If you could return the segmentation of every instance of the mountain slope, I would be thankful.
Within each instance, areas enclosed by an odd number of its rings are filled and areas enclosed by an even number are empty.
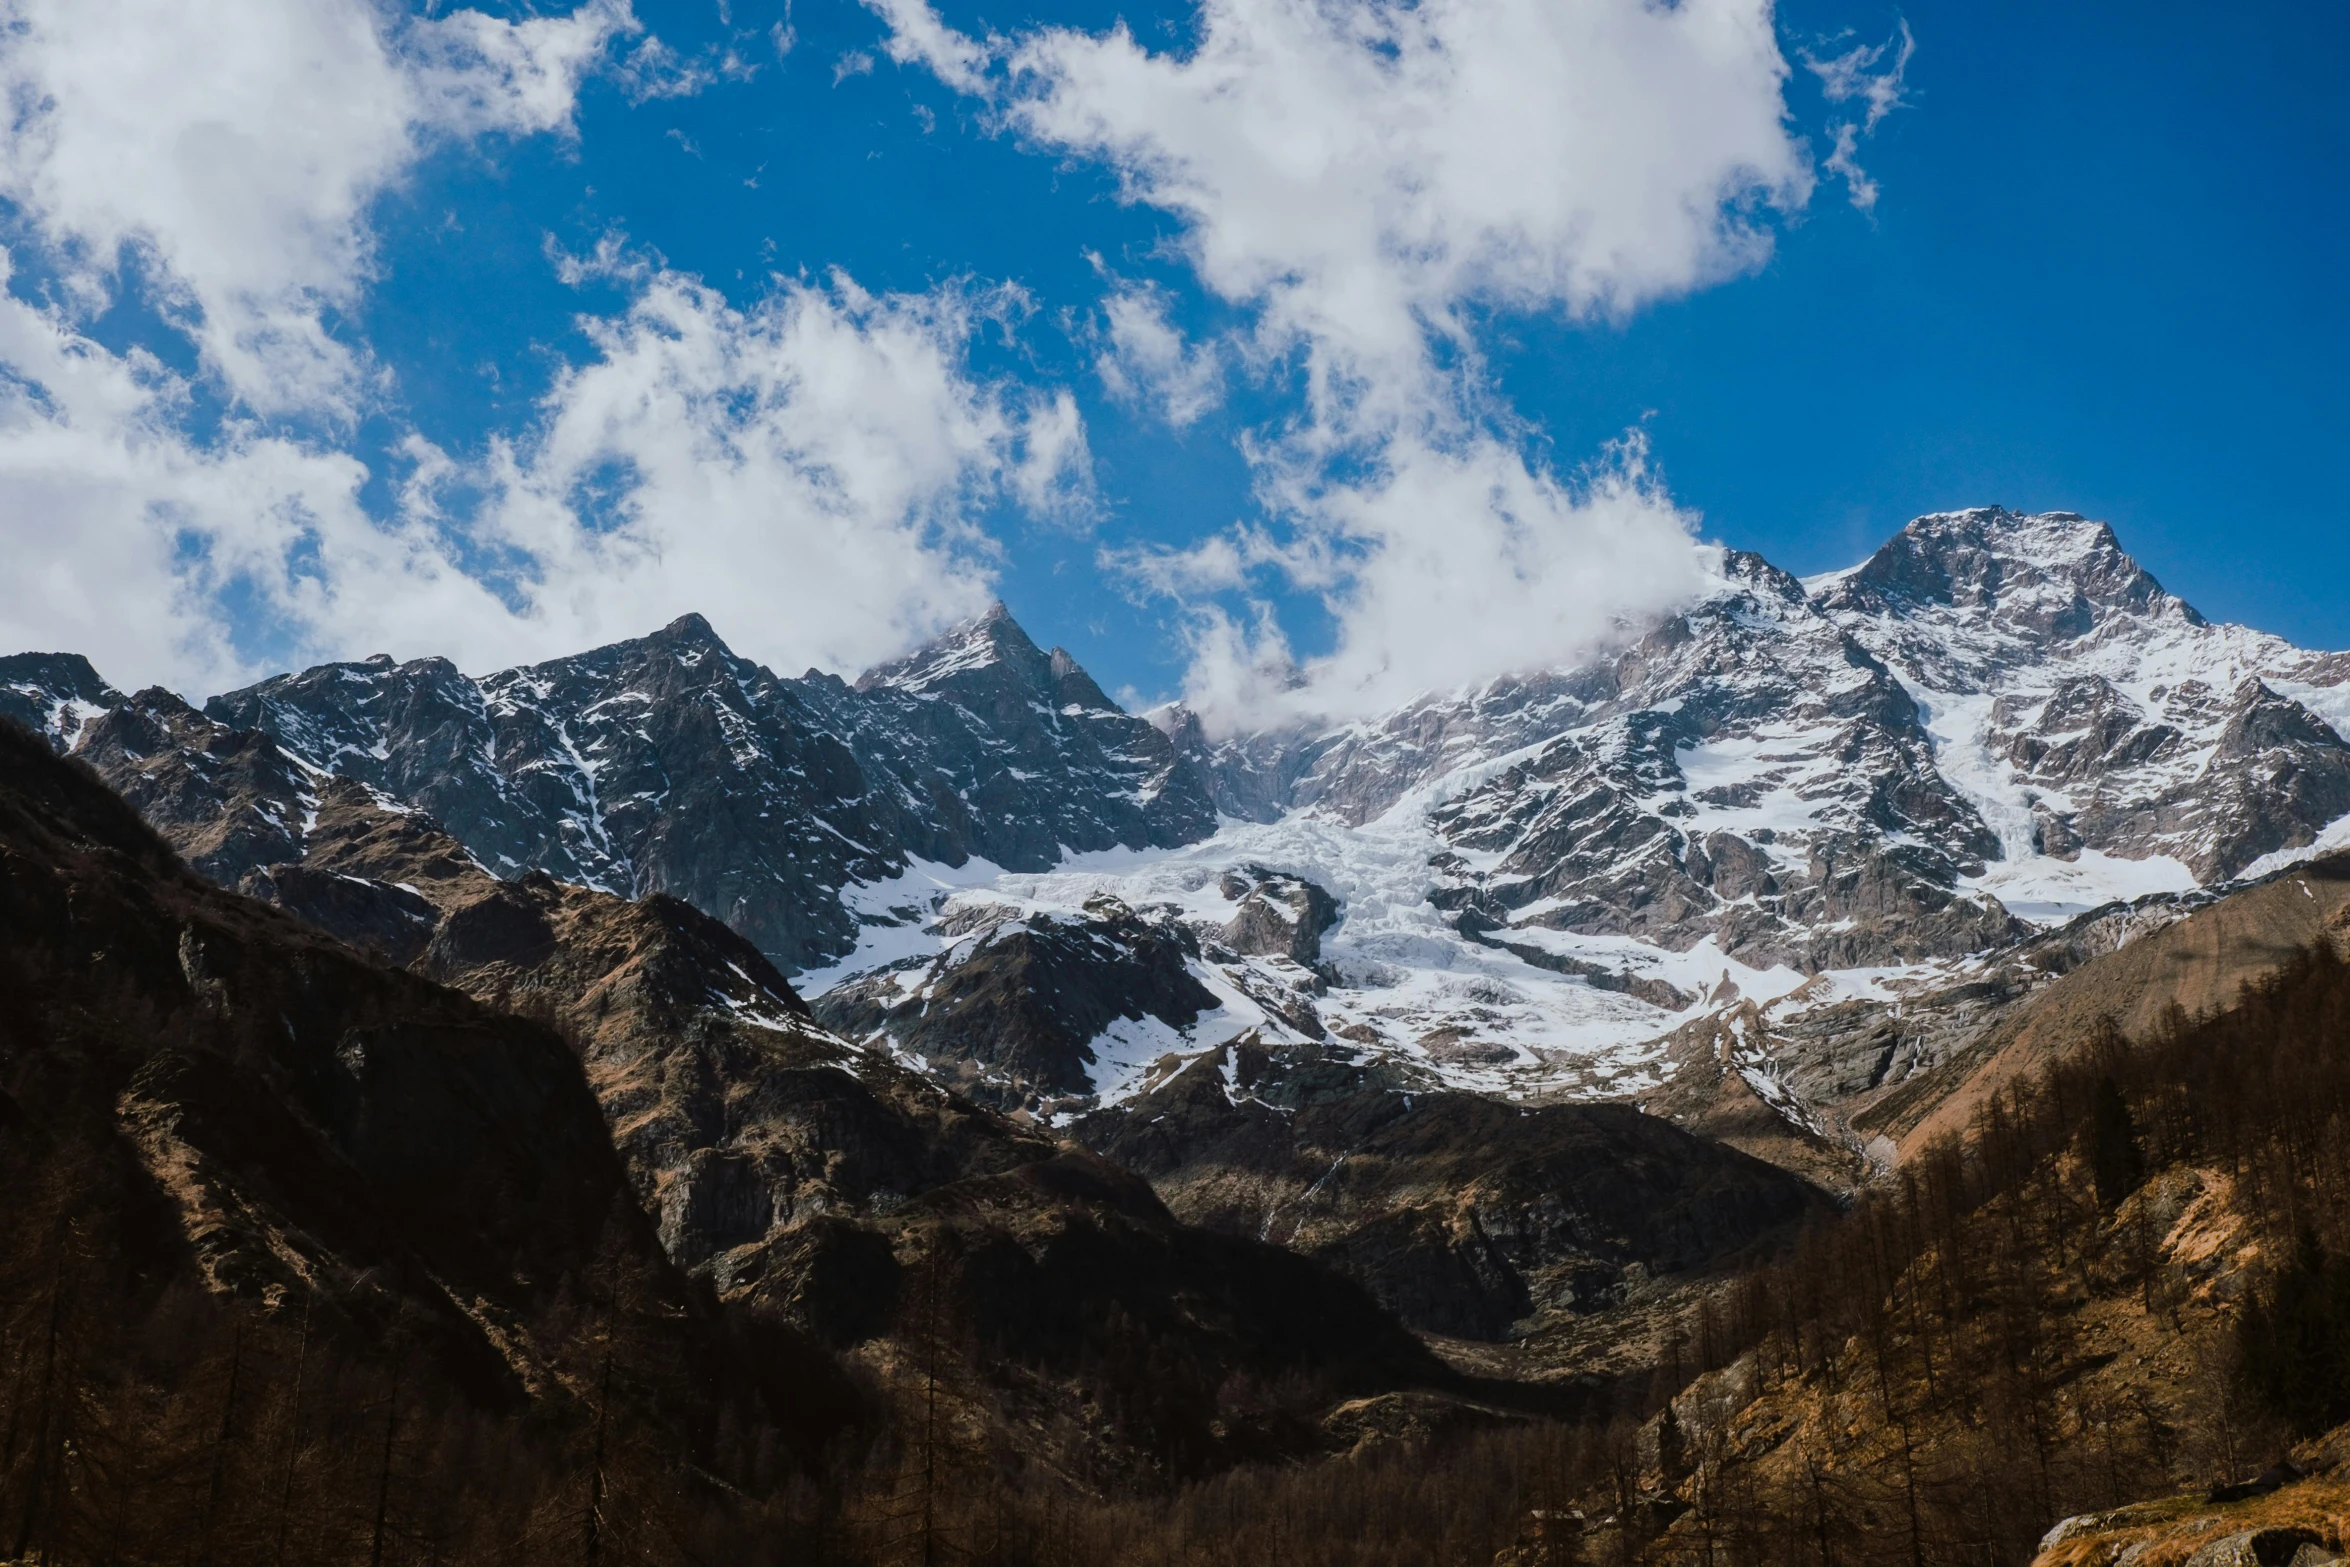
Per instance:
[[[860,926],[842,890],[902,873],[914,860],[963,865],[976,856],[1013,869],[1042,869],[1063,850],[1175,845],[1213,830],[1213,810],[1163,735],[1112,705],[1065,653],[1041,653],[1000,610],[908,660],[850,686],[822,674],[787,680],[734,655],[699,616],[687,616],[649,637],[472,681],[441,660],[330,665],[213,698],[206,714],[232,730],[260,730],[310,768],[350,776],[433,813],[485,863],[505,873],[538,868],[563,880],[632,896],[664,890],[726,920],[788,970],[846,952]]]
[[[1275,1240],[1357,1278],[1404,1321],[1425,1332],[1498,1341],[1564,1316],[1594,1316],[1659,1283],[1721,1269],[1770,1249],[1801,1223],[1830,1211],[1817,1191],[1781,1171],[1621,1105],[1521,1107],[1462,1093],[1399,1093],[1380,1073],[1305,1050],[1273,1052],[1246,1038],[1201,1058],[1159,1086],[1075,1123],[1077,1138],[1150,1181],[1178,1215],[1221,1232]]]
[[[546,1383],[565,1351],[536,1329],[571,1278],[616,1255],[681,1310],[683,1297],[631,1196],[577,1063],[553,1033],[416,977],[385,970],[280,912],[221,890],[189,872],[122,801],[21,728],[0,723],[0,960],[10,1001],[0,1028],[0,1138],[20,1173],[30,1162],[81,1184],[85,1207],[123,1220],[134,1272],[194,1279],[232,1297],[304,1299],[359,1322],[409,1321],[453,1378],[483,1400],[510,1401]]]
[[[2124,554],[2109,527],[2066,513],[2027,517],[1987,510],[1920,518],[1857,569],[1814,584],[1822,610],[1896,670],[1930,718],[1947,774],[1998,824],[2009,861],[2028,860],[2030,850],[2072,861],[2085,851],[2125,860],[2170,859],[2202,885],[2239,876],[2276,851],[2304,848],[2350,810],[2350,754],[2336,728],[2350,718],[2350,655],[2305,653],[2269,635],[2207,622]]]
[[[1683,1391],[1635,1443],[1638,1477],[1609,1508],[1589,1507],[1580,1551],[1664,1563],[1715,1550],[1735,1559],[1970,1561],[2098,1562],[2281,1561],[2320,1537],[2339,1543],[2338,1483],[2291,1492],[2300,1474],[2283,1466],[2253,1480],[2299,1438],[2319,1435],[2350,1407],[2339,1333],[2350,1291],[2341,1206],[2325,1198],[2346,1176],[2342,1140],[2325,1133],[2350,1105],[2341,1034],[2350,1013],[2350,971],[2337,928],[2243,991],[2227,1009],[2132,1040],[2118,1035],[2010,1080],[1975,1103],[1965,1141],[1944,1139],[1787,1262],[1743,1282],[1705,1374]],[[2313,1468],[2339,1465],[2322,1441],[2296,1451]],[[2302,1526],[2303,1536],[2249,1537],[2261,1525]],[[2098,1515],[2141,1495],[2177,1500]],[[1561,1544],[1560,1530],[1536,1530],[1528,1545]]]
[[[1410,1390],[1445,1405],[1476,1391],[1433,1359],[1342,1273],[1251,1237],[1213,1235],[1177,1221],[1143,1183],[1088,1154],[974,1105],[883,1055],[856,1049],[818,1027],[788,983],[742,936],[663,893],[632,901],[530,872],[509,881],[491,876],[436,822],[346,778],[321,781],[301,860],[252,873],[243,885],[350,941],[505,1009],[546,1020],[577,1052],[635,1192],[669,1256],[750,1321],[782,1321],[889,1378],[900,1374],[924,1331],[908,1299],[941,1293],[956,1325],[955,1378],[990,1421],[1022,1427],[1003,1439],[1056,1466],[1127,1475],[1178,1472],[1317,1448],[1330,1404]],[[1153,1388],[1128,1383],[1135,1333],[1152,1339]]]

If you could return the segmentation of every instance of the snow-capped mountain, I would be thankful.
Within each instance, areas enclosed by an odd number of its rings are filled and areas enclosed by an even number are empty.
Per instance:
[[[2265,857],[2303,849],[2350,810],[2350,753],[2338,731],[2350,725],[2350,654],[2309,654],[2265,633],[2208,622],[2129,559],[2108,527],[2066,513],[2029,517],[1978,510],[1919,519],[1860,567],[1810,583],[1816,603],[1899,675],[1934,734],[1940,769],[1999,832],[2002,869],[1984,884],[2028,901],[2048,859],[2087,867],[2069,882],[2088,892],[2143,889],[2154,876],[2179,886],[2220,882],[2252,872]]]
[[[1089,1086],[1111,1100],[1160,1079],[1171,1048],[1201,1049],[1246,1032],[1366,1051],[1435,1081],[1496,1092],[1636,1093],[1668,1068],[1659,1040],[1672,1028],[1744,998],[1777,1020],[1949,989],[2044,929],[2113,902],[2184,892],[2262,871],[2350,836],[2350,661],[2203,619],[2130,560],[2104,525],[2065,513],[2024,517],[1993,509],[1920,518],[1862,566],[1803,584],[1749,554],[1726,553],[1714,591],[1608,659],[1423,700],[1386,718],[1327,731],[1210,739],[1187,712],[1157,714],[1228,818],[1215,838],[1153,856],[1077,859],[1040,875],[971,877],[930,867],[917,874],[940,913],[925,933],[876,929],[842,973],[894,959],[844,998],[892,986],[892,1016],[967,1007],[994,930],[1076,918],[1105,899],[1191,933],[1221,1008],[1100,1033]],[[1228,877],[1243,866],[1327,890],[1342,911],[1311,965],[1239,950],[1223,933],[1237,907]],[[1035,1104],[1070,1085],[1006,1081],[1002,1088]]]
[[[860,927],[841,890],[898,876],[917,860],[962,864],[975,854],[1006,868],[1044,869],[1068,851],[1173,845],[1211,832],[1214,811],[1163,735],[1110,702],[1064,652],[1043,653],[1000,611],[851,686],[830,675],[783,678],[732,653],[698,615],[642,639],[473,680],[439,658],[396,664],[387,658],[323,666],[214,698],[203,711],[215,725],[266,735],[306,772],[343,774],[432,812],[495,871],[544,870],[560,879],[633,897],[664,890],[728,921],[789,972],[852,951]]]
[[[1118,709],[1065,653],[1040,651],[1001,610],[852,685],[819,673],[785,679],[733,654],[697,616],[636,641],[475,679],[440,660],[323,665],[189,707],[163,691],[125,699],[70,655],[0,659],[0,707],[91,762],[220,880],[299,855],[323,779],[339,774],[433,814],[498,874],[531,870],[630,897],[666,890],[723,919],[799,980],[827,1021],[999,1103],[1058,1113],[1121,1100],[1242,1035],[1378,1062],[1398,1080],[1505,1093],[1637,1094],[1667,1070],[1665,1036],[1738,1003],[1792,1013],[1946,986],[2038,930],[2115,900],[2183,892],[2265,870],[2350,836],[2350,659],[2204,620],[2132,562],[2102,523],[1983,510],[1919,518],[1861,566],[1806,582],[1732,551],[1704,597],[1603,660],[1425,698],[1383,719],[1326,730],[1213,738],[1181,709],[1142,719]]]

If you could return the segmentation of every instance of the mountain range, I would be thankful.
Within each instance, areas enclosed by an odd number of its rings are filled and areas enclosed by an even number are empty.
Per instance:
[[[1061,1121],[1114,1106],[1233,1040],[1313,1049],[1408,1083],[1510,1097],[1636,1099],[1666,1084],[1675,1032],[1746,1003],[1761,1041],[1857,1006],[1883,1013],[1995,974],[2048,932],[2117,904],[2158,912],[2350,838],[2350,660],[2205,619],[2134,563],[2102,523],[1989,509],[1920,517],[1859,566],[1805,582],[1730,550],[1700,600],[1585,668],[1525,673],[1346,726],[1217,734],[1184,708],[1127,714],[1063,650],[1041,651],[1001,609],[851,683],[816,672],[785,678],[737,656],[694,615],[639,640],[474,679],[442,659],[328,664],[191,704],[159,688],[124,696],[70,653],[0,659],[0,707],[100,770],[204,873],[225,884],[304,859],[331,779],[433,817],[491,875],[531,872],[627,898],[668,894],[727,924],[810,996],[824,1021],[992,1104]],[[1770,1043],[1747,1042],[1758,1078],[1774,1076]],[[1932,1064],[1913,1040],[1887,1072]],[[1792,1112],[1829,1124],[1830,1102]]]

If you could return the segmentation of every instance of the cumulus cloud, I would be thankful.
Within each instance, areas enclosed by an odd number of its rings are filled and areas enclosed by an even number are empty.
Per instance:
[[[1783,124],[1783,65],[1762,0],[1690,0],[1671,8],[1630,0],[1451,0],[1407,5],[1385,0],[1207,0],[1197,50],[1186,56],[1149,52],[1121,27],[1103,36],[1050,28],[1018,41],[1008,53],[1010,119],[1036,141],[1112,165],[1132,198],[1180,214],[1199,275],[1223,297],[1267,303],[1276,326],[1360,356],[1416,356],[1422,327],[1456,332],[1462,302],[1616,312],[1744,270],[1768,254],[1768,231],[1748,219],[1753,202],[1797,205],[1809,191],[1806,164]],[[908,46],[927,61],[940,49],[925,29]],[[895,0],[891,15],[921,8],[918,0]]]
[[[405,521],[372,519],[359,504],[366,469],[350,457],[267,434],[248,422],[233,422],[201,444],[184,433],[189,387],[144,353],[116,355],[84,337],[58,312],[39,310],[0,288],[0,479],[0,632],[11,646],[95,652],[109,678],[134,684],[162,681],[201,694],[251,672],[249,657],[231,644],[221,603],[235,598],[271,624],[290,628],[295,649],[335,640],[340,648],[365,652],[399,630],[395,615],[437,626],[466,625],[505,614],[497,597],[450,565],[438,537]]]
[[[873,296],[838,276],[827,283],[789,282],[753,309],[737,309],[699,282],[664,271],[651,276],[625,317],[583,323],[600,356],[563,374],[547,397],[544,427],[529,441],[496,449],[484,477],[491,496],[471,528],[474,544],[510,551],[521,614],[477,641],[476,661],[497,661],[508,647],[573,647],[637,632],[689,610],[703,611],[738,648],[784,668],[860,669],[988,603],[993,546],[966,519],[999,495],[1045,511],[1085,492],[1084,430],[1071,398],[978,384],[965,371],[965,347],[986,303],[954,289],[918,296]]]
[[[983,45],[949,30],[923,0],[872,0],[892,26],[892,57],[926,64],[951,84],[988,95],[1004,123],[1035,145],[1114,169],[1126,198],[1176,215],[1188,260],[1207,289],[1254,312],[1255,358],[1303,367],[1304,412],[1251,445],[1262,501],[1277,526],[1142,563],[1146,581],[1204,592],[1272,577],[1322,595],[1339,625],[1335,649],[1295,661],[1260,605],[1201,609],[1189,697],[1225,723],[1366,711],[1421,691],[1572,656],[1703,582],[1690,522],[1651,478],[1636,441],[1580,479],[1561,478],[1527,456],[1527,433],[1491,390],[1475,327],[1487,309],[1607,319],[1752,269],[1770,254],[1772,218],[1810,199],[1812,166],[1787,124],[1786,77],[1767,0],[1206,0],[1191,53],[1152,52],[1121,26],[1101,35],[1054,27]],[[1134,311],[1132,338],[1149,350],[1149,317]]]
[[[410,168],[433,138],[567,131],[580,81],[619,36],[639,31],[625,0],[594,0],[567,14],[507,22],[470,10],[393,20],[368,0],[246,0],[198,6],[179,0],[7,0],[0,4],[0,76],[13,116],[0,148],[0,195],[62,270],[79,301],[93,306],[109,296],[126,261],[142,268],[230,395],[256,412],[352,415],[369,367],[329,329],[330,314],[353,303],[371,265],[367,206]]]
[[[650,270],[625,314],[583,322],[596,353],[558,376],[532,432],[468,461],[412,439],[400,506],[390,518],[366,511],[360,463],[237,424],[202,444],[183,432],[187,386],[149,358],[112,355],[49,313],[0,292],[0,354],[16,373],[0,385],[0,481],[11,570],[0,574],[0,625],[15,646],[103,650],[109,678],[211,691],[256,672],[256,659],[290,662],[378,651],[446,654],[477,670],[637,634],[689,610],[705,612],[741,650],[784,668],[860,669],[988,603],[994,549],[966,518],[997,495],[1047,510],[1086,490],[1084,430],[1070,398],[976,383],[963,367],[969,336],[989,302],[952,289],[920,296],[871,296],[844,279],[788,283],[742,310],[691,278]],[[232,597],[275,638],[265,650],[231,644],[221,604]]]
[[[579,323],[593,350],[558,375],[528,430],[455,455],[411,435],[388,509],[334,432],[368,404],[375,366],[330,328],[371,282],[370,204],[439,139],[570,133],[581,82],[601,68],[637,98],[692,90],[702,70],[646,38],[624,0],[507,22],[473,10],[399,16],[367,0],[0,0],[0,77],[17,112],[0,148],[0,193],[17,217],[15,254],[0,248],[0,630],[10,645],[91,650],[114,679],[208,691],[284,663],[378,651],[448,654],[477,669],[640,633],[690,609],[708,613],[747,651],[782,665],[854,670],[987,603],[994,548],[966,519],[1000,498],[1041,514],[1084,512],[1091,496],[1083,423],[1069,394],[978,383],[966,367],[975,322],[1021,314],[1025,300],[952,287],[917,296],[872,296],[845,279],[781,282],[745,308],[614,243],[554,262],[559,277],[622,287],[627,308]],[[88,332],[134,274],[200,352],[200,370],[185,377],[145,350],[112,351]],[[38,303],[8,277],[29,250],[62,285]]]
[[[1122,563],[1152,588],[1199,604],[1189,629],[1192,657],[1185,700],[1216,727],[1271,725],[1391,711],[1425,692],[1465,688],[1509,670],[1572,665],[1700,593],[1718,568],[1715,552],[1694,542],[1695,517],[1676,508],[1651,470],[1646,443],[1635,431],[1582,473],[1564,479],[1528,464],[1518,450],[1488,435],[1447,444],[1401,435],[1384,446],[1381,473],[1359,482],[1334,483],[1294,465],[1272,482],[1294,491],[1275,504],[1284,515],[1307,521],[1283,537],[1253,528],[1235,529],[1180,551],[1140,552]],[[1323,597],[1337,622],[1335,646],[1311,657],[1297,656],[1263,600],[1248,600],[1239,614],[1203,596],[1242,590],[1265,571]]]

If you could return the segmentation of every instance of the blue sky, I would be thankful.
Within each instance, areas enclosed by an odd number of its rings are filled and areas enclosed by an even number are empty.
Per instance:
[[[2200,608],[2317,646],[2350,646],[2337,438],[2343,417],[2344,17],[2285,6],[1907,4],[1685,0],[1669,26],[1635,0],[1218,1],[1217,7],[652,0],[398,11],[351,0],[219,0],[203,28],[175,35],[164,0],[15,0],[3,75],[45,107],[0,158],[10,268],[0,435],[0,643],[83,649],[118,681],[166,680],[197,694],[282,664],[369,652],[451,652],[470,667],[559,653],[700,608],[753,656],[852,669],[999,593],[1040,641],[1066,643],[1111,689],[1264,717],[1298,681],[1330,713],[1577,652],[1687,590],[1686,529],[1806,573],[1851,563],[1916,512],[1984,502],[2087,511]],[[1352,177],[1373,194],[1283,228],[1293,208]],[[1860,172],[1830,163],[1842,126]]]

